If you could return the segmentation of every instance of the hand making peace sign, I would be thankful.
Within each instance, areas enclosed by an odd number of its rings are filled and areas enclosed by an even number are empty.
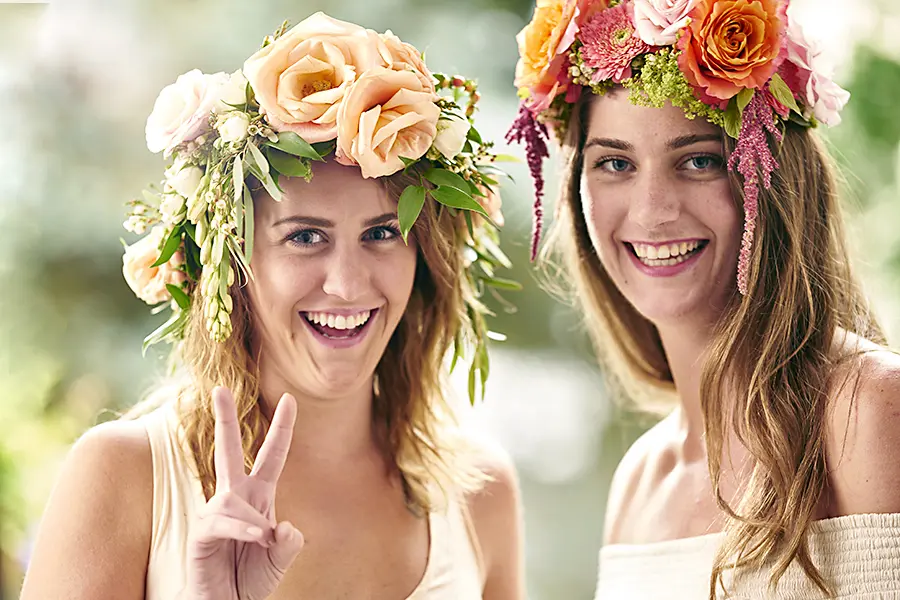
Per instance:
[[[304,544],[303,535],[288,522],[277,523],[274,506],[276,486],[283,469],[291,441],[297,411],[296,400],[288,394],[283,395],[278,404],[269,429],[249,475],[245,473],[241,437],[233,394],[225,387],[216,387],[212,393],[215,412],[215,455],[216,491],[193,524],[188,547],[188,599],[193,600],[263,600],[273,593]]]

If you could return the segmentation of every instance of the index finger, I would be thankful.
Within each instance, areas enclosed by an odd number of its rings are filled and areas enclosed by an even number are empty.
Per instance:
[[[282,472],[291,443],[297,411],[296,400],[289,394],[285,393],[281,398],[277,406],[269,429],[257,455],[251,474],[257,476],[262,480],[272,484],[276,483]]]
[[[235,403],[231,392],[227,387],[218,386],[213,389],[212,396],[215,415],[215,434],[214,461],[217,486],[217,490],[221,484],[227,490],[240,481],[241,476],[245,476],[242,441]]]

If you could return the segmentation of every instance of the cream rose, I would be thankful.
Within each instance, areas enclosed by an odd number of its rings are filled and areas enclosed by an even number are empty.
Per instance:
[[[217,127],[221,138],[227,142],[239,142],[246,138],[250,122],[250,117],[245,113],[236,111],[227,115],[222,123]]]
[[[437,123],[437,133],[433,145],[446,159],[451,160],[461,152],[465,144],[470,127],[469,121],[462,119],[440,119]]]
[[[677,32],[687,24],[690,12],[696,4],[698,0],[634,0],[634,25],[639,36],[645,43],[658,46],[675,44]]]
[[[246,101],[246,86],[248,82],[246,78],[239,69],[228,76],[228,80],[224,82],[219,93],[219,101],[216,107],[216,112],[225,112],[233,109],[237,105],[243,105]]]
[[[179,76],[174,83],[165,87],[158,96],[146,124],[145,131],[148,149],[155,153],[162,151],[167,158],[177,146],[185,142],[192,141],[209,128],[209,118],[219,100],[222,87],[228,80],[228,75],[221,73],[206,75],[195,69]]]
[[[277,131],[293,131],[310,143],[332,140],[336,134],[339,108],[347,90],[360,73],[375,66],[387,66],[378,34],[353,24],[334,19],[320,12],[304,20],[271,44],[261,49],[244,63],[243,70],[270,125]]]
[[[152,228],[149,234],[134,244],[126,247],[123,259],[123,274],[129,286],[138,298],[151,305],[157,304],[169,300],[171,296],[166,288],[166,284],[180,285],[185,280],[185,274],[176,268],[184,261],[178,252],[170,261],[158,267],[150,266],[160,257],[160,246],[166,233],[163,227],[157,226]]]
[[[186,160],[179,158],[165,172],[166,182],[169,187],[180,195],[185,198],[190,198],[196,193],[203,175],[203,171],[196,166],[187,164]]]
[[[378,67],[365,72],[350,88],[339,110],[337,129],[338,137],[337,160],[343,164],[359,164],[363,177],[371,178],[389,175],[405,168],[400,157],[417,160],[427,152],[436,136],[436,126],[440,112],[434,92],[423,87],[421,79],[415,73]]]

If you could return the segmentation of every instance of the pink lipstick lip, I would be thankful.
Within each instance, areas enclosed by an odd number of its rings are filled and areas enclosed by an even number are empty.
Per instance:
[[[340,339],[330,338],[322,335],[308,320],[301,311],[301,317],[309,331],[316,340],[324,346],[333,349],[346,349],[360,344],[366,337],[380,309],[371,309],[371,314],[369,318],[357,334],[351,337]],[[357,314],[365,311],[357,311],[355,312],[348,312],[344,314]],[[331,314],[343,314],[339,312],[327,311]],[[310,311],[314,313],[320,311]]]
[[[674,265],[656,266],[651,266],[644,264],[630,249],[626,252],[638,270],[647,275],[653,277],[671,277],[682,273],[693,267],[708,248],[708,244],[701,247],[685,261]]]

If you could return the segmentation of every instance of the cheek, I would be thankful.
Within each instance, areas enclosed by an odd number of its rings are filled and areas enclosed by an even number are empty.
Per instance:
[[[627,211],[627,201],[621,193],[616,196],[604,192],[596,182],[595,183],[583,178],[580,193],[582,202],[582,217],[585,221],[593,246],[603,262],[604,256],[615,250],[614,234]]]
[[[264,264],[254,264],[254,279],[250,284],[250,297],[255,308],[269,318],[278,313],[283,313],[314,291],[320,280],[317,274],[319,270],[308,261],[297,257],[284,257],[273,260],[274,257],[268,257]]]

